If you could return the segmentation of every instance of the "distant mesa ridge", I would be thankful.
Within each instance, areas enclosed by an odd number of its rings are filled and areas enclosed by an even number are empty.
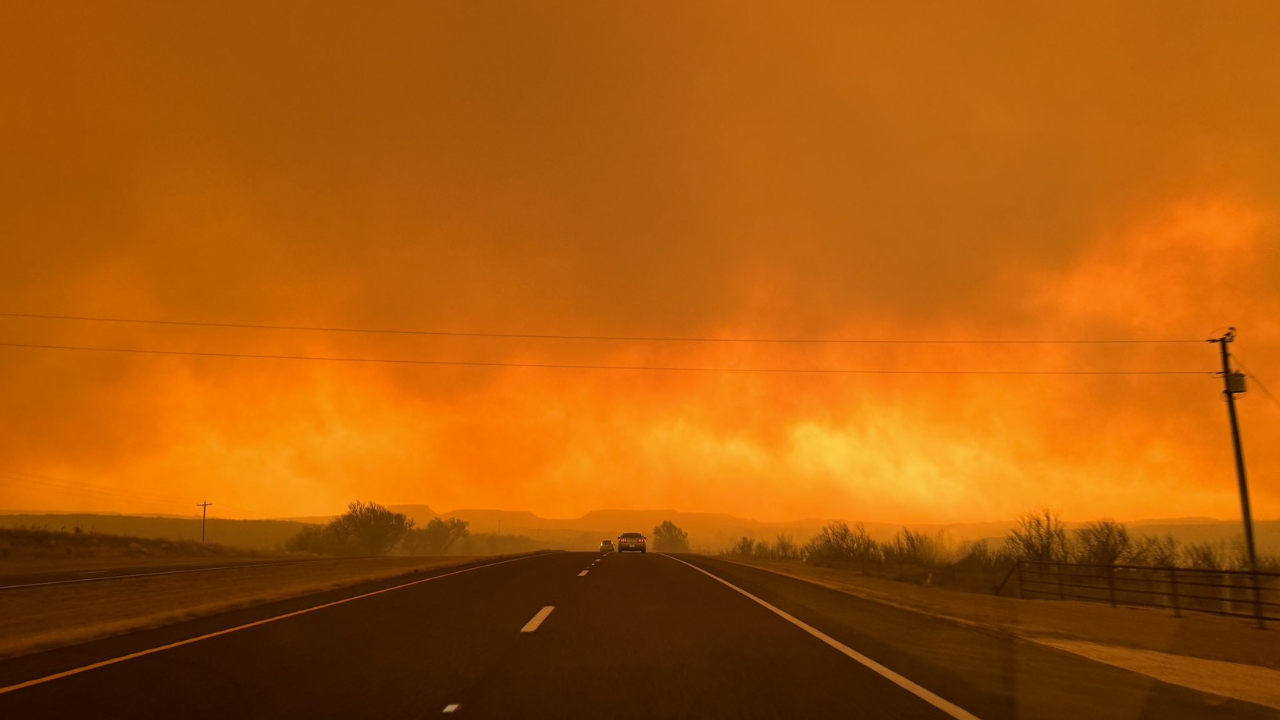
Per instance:
[[[732,546],[741,536],[771,540],[781,532],[802,543],[820,531],[831,520],[815,518],[770,522],[717,513],[686,512],[667,509],[649,510],[600,509],[572,518],[545,518],[529,511],[465,508],[439,513],[426,504],[400,504],[387,507],[406,514],[421,526],[438,517],[466,520],[473,534],[496,534],[500,528],[503,535],[525,535],[552,547],[582,548],[627,531],[649,533],[664,520],[670,520],[686,531],[694,550],[716,551]],[[178,539],[199,539],[200,516],[125,515],[109,513],[21,512],[0,510],[0,526],[24,526],[72,530],[76,525],[102,533]],[[209,519],[210,541],[248,548],[273,549],[306,524],[325,524],[336,515],[251,520]],[[1142,519],[1125,523],[1137,535],[1174,535],[1180,542],[1230,542],[1240,536],[1240,521],[1198,517]],[[1013,524],[1012,519],[998,522],[911,524],[906,526],[931,534],[942,532],[953,542],[987,539],[999,545]],[[1280,553],[1280,519],[1256,521],[1255,528],[1260,552]],[[897,523],[864,522],[869,535],[878,541],[890,540],[905,525]],[[1079,523],[1066,523],[1068,530]]]

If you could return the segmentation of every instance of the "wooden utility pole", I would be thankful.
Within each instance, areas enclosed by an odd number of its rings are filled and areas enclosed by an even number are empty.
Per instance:
[[[1260,585],[1257,573],[1257,563],[1250,502],[1248,490],[1246,470],[1235,402],[1235,395],[1246,392],[1245,374],[1231,370],[1229,345],[1236,337],[1235,328],[1229,328],[1227,333],[1216,341],[1220,345],[1225,391],[1231,426],[1244,527],[1246,549],[1253,594],[1253,605],[1258,628],[1265,627]]]
[[[201,541],[203,545],[205,542],[205,528],[207,516],[207,508],[213,504],[206,501],[201,503],[197,503],[195,506],[202,507],[202,528]]]
[[[1246,548],[1250,572],[1256,572],[1257,567],[1254,537],[1245,463],[1234,395],[1246,392],[1244,374],[1232,371],[1228,344],[1234,341],[1236,335],[1235,328],[1229,328],[1225,335],[1215,340],[1220,346],[1225,390],[1233,441],[1237,476],[1242,509]]]

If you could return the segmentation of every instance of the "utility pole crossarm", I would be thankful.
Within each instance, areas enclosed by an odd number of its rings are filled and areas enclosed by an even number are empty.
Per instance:
[[[205,501],[206,502],[198,503],[195,505],[202,508],[202,522],[201,543],[205,544],[205,531],[207,516],[207,508],[213,504],[213,503]]]

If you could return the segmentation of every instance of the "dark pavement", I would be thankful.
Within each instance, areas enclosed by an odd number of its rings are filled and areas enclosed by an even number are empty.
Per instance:
[[[234,612],[168,627],[0,662],[0,688],[424,578],[431,580],[231,632],[0,694],[0,718],[362,718],[366,717],[569,718],[944,718],[950,715],[733,589],[672,558],[654,554],[598,557],[587,553],[555,553],[460,570],[456,567]],[[1275,718],[1275,712],[1244,703],[1224,701],[1052,649],[887,607],[744,566],[693,556],[684,557],[980,718]],[[520,631],[548,605],[555,608],[533,632]]]

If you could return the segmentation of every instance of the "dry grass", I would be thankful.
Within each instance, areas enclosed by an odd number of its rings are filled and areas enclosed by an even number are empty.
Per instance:
[[[27,528],[0,528],[0,556],[7,572],[30,572],[37,568],[72,570],[87,566],[100,565],[104,561],[123,561],[116,564],[126,565],[158,561],[180,562],[195,559],[223,560],[241,557],[265,557],[269,554],[215,544],[202,544],[198,542],[162,539],[153,539],[107,534],[66,532]]]
[[[215,572],[145,577],[90,583],[29,588],[0,592],[0,657],[9,657],[196,618],[234,609],[475,560],[467,557],[429,558],[394,557],[350,559],[220,570]]]

